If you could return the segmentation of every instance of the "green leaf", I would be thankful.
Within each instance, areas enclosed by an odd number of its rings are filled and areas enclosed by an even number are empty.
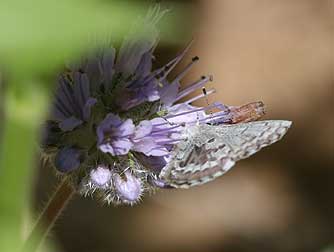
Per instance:
[[[64,63],[65,60],[77,54],[90,47],[94,47],[98,43],[111,37],[118,40],[124,33],[124,29],[129,29],[130,25],[142,11],[143,6],[131,4],[131,5],[118,1],[114,1],[110,4],[101,2],[82,0],[59,0],[55,1],[49,0],[32,0],[28,1],[10,0],[2,0],[0,3],[0,58],[2,64],[6,64],[7,70],[14,71],[16,75],[21,73],[20,77],[24,78],[24,74],[39,74],[42,72],[50,72]]]

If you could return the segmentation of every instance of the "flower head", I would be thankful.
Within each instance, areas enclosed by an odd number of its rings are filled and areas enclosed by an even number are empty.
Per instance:
[[[228,106],[217,102],[203,107],[192,105],[199,99],[207,98],[216,89],[202,89],[212,80],[212,76],[203,76],[181,89],[181,81],[199,59],[195,57],[171,81],[166,78],[189,50],[190,43],[184,50],[162,67],[153,70],[152,63],[154,51],[158,36],[156,25],[164,13],[157,7],[152,9],[144,19],[139,22],[126,38],[118,52],[113,48],[107,48],[83,61],[79,66],[73,67],[59,77],[54,104],[43,138],[42,146],[46,152],[54,151],[54,165],[59,172],[72,177],[79,192],[84,195],[91,195],[107,203],[122,204],[135,204],[145,192],[157,188],[171,188],[168,182],[159,177],[160,172],[171,160],[171,152],[180,141],[184,139],[184,127],[201,124],[238,123],[256,119],[264,113],[262,102],[251,103],[243,106]],[[202,94],[186,99],[196,90],[203,90]]]
[[[136,203],[140,199],[143,189],[142,183],[140,179],[132,174],[129,170],[128,170],[124,172],[124,177],[123,179],[120,175],[116,173],[114,176],[113,181],[114,185],[115,193],[117,197],[120,201],[125,203],[130,204]]]

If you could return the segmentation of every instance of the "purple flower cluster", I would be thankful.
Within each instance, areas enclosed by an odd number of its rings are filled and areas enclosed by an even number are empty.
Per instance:
[[[43,145],[46,153],[54,149],[54,164],[57,171],[64,175],[72,177],[82,195],[93,195],[109,203],[120,204],[132,204],[137,202],[145,191],[157,188],[169,188],[168,184],[159,178],[160,171],[168,163],[171,150],[182,138],[182,132],[185,126],[203,123],[219,124],[224,123],[235,123],[258,118],[264,113],[262,102],[257,102],[237,107],[216,103],[203,107],[192,105],[196,101],[214,93],[214,89],[205,90],[202,94],[186,99],[194,91],[201,90],[212,80],[212,76],[203,76],[181,89],[181,80],[199,59],[195,57],[170,82],[167,77],[188,51],[190,45],[163,67],[152,69],[153,52],[158,38],[156,24],[163,14],[158,8],[154,8],[138,25],[141,29],[139,36],[136,29],[126,38],[118,53],[112,48],[107,48],[84,61],[80,65],[67,70],[66,73],[60,75],[52,113],[44,134]]]

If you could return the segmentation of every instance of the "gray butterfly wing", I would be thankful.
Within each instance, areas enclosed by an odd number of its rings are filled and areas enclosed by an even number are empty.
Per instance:
[[[206,183],[226,173],[238,160],[246,158],[257,152],[262,148],[272,144],[281,139],[285,134],[291,125],[291,121],[277,120],[270,120],[266,121],[260,121],[228,125],[207,125],[207,124],[192,126],[186,129],[184,133],[187,139],[177,144],[173,151],[171,160],[162,170],[159,177],[164,180],[170,185],[177,188],[185,188]]]

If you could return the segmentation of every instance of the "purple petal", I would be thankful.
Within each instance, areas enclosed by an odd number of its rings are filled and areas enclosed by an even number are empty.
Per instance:
[[[72,116],[73,117],[68,118],[61,122],[59,124],[60,129],[63,129],[61,130],[65,132],[67,131],[71,131],[75,128],[83,123],[83,121]]]
[[[64,120],[70,115],[65,111],[64,110],[61,105],[60,106],[57,102],[55,103],[54,103],[52,108],[51,117],[53,120],[60,121]]]
[[[159,147],[161,148],[156,148],[151,150],[144,155],[151,156],[165,156],[169,154],[169,151],[164,147]]]
[[[61,110],[66,116],[72,115],[75,113],[75,109],[73,107],[73,103],[72,90],[70,86],[66,85],[65,81],[62,76],[58,79],[59,87],[57,90],[56,95],[56,104],[57,108]]]
[[[66,80],[64,76],[61,76],[58,81],[59,85],[59,88],[57,92],[57,97],[56,95],[57,102],[61,103],[64,107],[68,111],[70,115],[75,115],[80,116],[80,107],[77,106],[77,102],[74,96],[73,86]]]
[[[133,145],[133,144],[129,139],[125,138],[122,138],[112,141],[112,145],[115,153],[115,155],[123,155],[127,154]]]
[[[160,117],[157,117],[153,119],[152,118],[151,122],[154,127],[163,128],[166,126],[156,126],[158,125],[162,125],[166,124],[167,121],[164,119]]]
[[[158,147],[153,138],[149,137],[145,137],[147,138],[140,139],[139,141],[135,141],[133,145],[132,150],[136,151],[137,152],[141,152],[145,154],[145,155],[149,155],[150,151],[153,149]]]
[[[138,66],[137,67],[136,72],[136,76],[141,77],[145,77],[149,74],[151,73],[152,67],[152,60],[153,56],[151,52],[151,51],[144,53]]]
[[[134,133],[135,129],[135,127],[131,119],[128,119],[124,121],[119,127],[119,131],[121,132],[120,136],[128,136]]]
[[[168,107],[172,105],[175,101],[180,87],[180,83],[178,82],[176,82],[172,84],[170,84],[165,81],[161,83],[163,83],[163,87],[159,89],[159,93],[160,97],[162,103]]]
[[[168,120],[169,122],[178,124],[181,123],[186,123],[195,122],[198,120],[204,119],[207,116],[203,109],[202,111],[200,107],[196,107],[185,103],[181,103],[173,106],[169,108],[168,116]],[[177,115],[179,114],[181,115],[173,117],[173,115]],[[195,109],[196,112],[191,112],[194,111]],[[201,111],[197,111],[196,111],[197,110],[199,110]]]
[[[138,139],[148,135],[151,133],[153,127],[151,122],[147,120],[143,120],[145,121],[141,121],[136,127],[135,132],[134,139]]]
[[[109,134],[113,128],[115,128],[119,127],[122,123],[121,118],[120,120],[119,116],[109,113],[105,118],[103,121],[101,121],[97,128],[98,143],[102,143],[104,139],[105,134],[107,133]]]
[[[100,144],[98,147],[101,151],[105,153],[109,153],[114,156],[116,155],[115,152],[114,148],[108,143],[104,144]]]
[[[89,91],[89,80],[86,74],[83,74],[79,72],[75,72],[74,75],[74,95],[77,102],[80,108],[82,108],[85,104],[90,94]]]
[[[144,41],[140,39],[136,39],[132,37],[133,38],[128,38],[123,42],[121,47],[117,58],[115,67],[117,71],[118,72],[122,73],[124,77],[128,77],[129,75],[134,74],[144,54],[150,51],[153,46],[155,42],[156,37],[150,41],[150,39],[145,41],[144,39]]]
[[[87,121],[90,119],[91,114],[91,110],[92,106],[93,106],[96,104],[97,100],[94,98],[88,98],[88,99],[85,104],[83,108],[83,118],[86,122]]]
[[[120,96],[116,98],[116,102],[121,108],[124,111],[128,110],[146,101],[155,101],[159,99],[159,93],[157,89],[158,84],[156,79],[153,79],[149,82],[144,82],[140,79],[138,80],[130,83],[127,87],[122,89]]]
[[[122,121],[119,116],[111,113],[109,113],[101,123],[102,124],[106,126],[107,127],[119,127],[122,123]]]
[[[155,79],[153,79],[149,82],[148,82],[140,88],[140,92],[146,98],[145,100],[151,101],[149,102],[155,101],[160,99],[158,88],[158,81]]]
[[[124,155],[128,153],[132,146],[132,141],[131,143],[130,138],[134,132],[135,127],[131,119],[128,119],[123,122],[117,115],[110,113],[106,117],[99,125],[97,128],[98,144],[100,151],[107,152],[113,155]]]

